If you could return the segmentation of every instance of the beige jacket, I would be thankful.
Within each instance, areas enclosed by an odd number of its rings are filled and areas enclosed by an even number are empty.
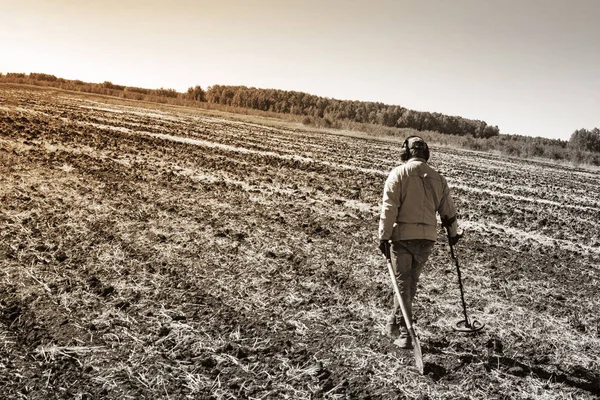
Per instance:
[[[386,181],[383,194],[383,202],[379,226],[379,240],[403,240],[424,239],[438,241],[436,212],[443,218],[451,218],[455,216],[455,209],[446,179],[426,163],[424,159],[415,157],[410,159],[407,163],[397,167],[392,171]],[[457,224],[455,220],[450,227],[451,236],[455,236],[457,232]]]

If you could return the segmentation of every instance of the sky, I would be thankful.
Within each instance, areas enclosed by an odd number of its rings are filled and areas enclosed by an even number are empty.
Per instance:
[[[154,0],[0,0],[0,72],[43,72],[65,78],[151,88],[165,87],[185,92],[189,86],[236,85],[301,91],[330,98],[381,102],[413,109],[482,120],[499,127],[502,133],[545,137],[568,140],[575,129],[600,127],[600,1],[593,0]]]

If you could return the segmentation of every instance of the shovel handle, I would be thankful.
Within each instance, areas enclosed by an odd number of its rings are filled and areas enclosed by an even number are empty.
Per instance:
[[[413,343],[413,350],[415,358],[416,366],[420,373],[423,374],[424,372],[424,366],[420,344],[419,340],[413,328],[411,319],[409,319],[404,302],[401,295],[397,282],[391,261],[389,246],[386,246],[386,258],[388,270],[391,279],[395,294],[399,302],[407,329],[412,339]]]
[[[398,286],[394,271],[392,266],[391,259],[388,258],[387,261],[388,272],[389,272],[393,287],[396,296],[399,302],[404,319],[408,330],[412,330],[412,321],[408,317],[407,311]]]

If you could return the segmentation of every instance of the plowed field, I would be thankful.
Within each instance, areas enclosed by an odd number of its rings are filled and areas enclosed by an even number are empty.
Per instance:
[[[399,142],[346,135],[199,111],[0,84],[0,397],[14,399],[215,399],[418,398],[444,399],[565,398],[592,399],[600,395],[600,310],[598,294],[600,271],[600,178],[598,172],[540,162],[511,159],[489,154],[433,147],[430,163],[448,178],[466,236],[457,246],[469,312],[488,325],[479,335],[454,333],[451,325],[462,316],[456,273],[443,232],[423,275],[415,303],[416,329],[421,338],[426,374],[415,371],[412,351],[398,349],[382,334],[391,301],[391,287],[376,235],[384,179],[398,161]]]

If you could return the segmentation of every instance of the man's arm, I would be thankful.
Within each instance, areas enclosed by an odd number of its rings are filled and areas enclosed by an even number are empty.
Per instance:
[[[383,194],[383,201],[379,225],[379,240],[389,240],[392,236],[393,227],[397,217],[401,203],[400,204],[401,190],[401,181],[399,176],[396,171],[392,171],[385,182]]]
[[[444,227],[449,227],[451,237],[456,237],[457,235],[458,226],[456,218],[456,210],[453,201],[451,197],[449,188],[446,179],[443,177],[441,177],[443,190],[439,207],[438,208],[438,213],[439,213]]]

